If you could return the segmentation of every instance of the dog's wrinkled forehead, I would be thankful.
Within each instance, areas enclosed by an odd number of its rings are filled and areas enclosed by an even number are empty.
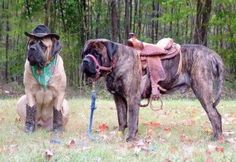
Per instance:
[[[96,41],[90,40],[86,42],[84,48],[84,49],[83,51],[84,55],[90,54],[94,54],[94,52],[99,53],[103,50],[105,46],[102,42],[98,41]]]
[[[95,55],[99,55],[105,58],[106,60],[107,56],[111,61],[114,54],[115,54],[118,48],[118,45],[115,43],[109,40],[105,39],[91,39],[86,42],[83,50],[82,57],[83,59],[86,55],[90,54]]]
[[[42,46],[49,48],[52,47],[53,43],[51,38],[50,37],[46,38],[48,37],[40,39],[30,38],[28,42],[28,47],[33,45],[34,44],[39,43],[41,47]]]

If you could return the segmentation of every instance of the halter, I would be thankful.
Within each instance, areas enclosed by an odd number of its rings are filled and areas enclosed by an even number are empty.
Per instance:
[[[88,54],[87,56],[86,54],[86,57],[90,57],[94,62],[96,66],[97,77],[96,75],[97,79],[101,73],[101,71],[106,72],[107,72],[107,74],[111,72],[112,72],[112,69],[114,66],[114,62],[113,65],[112,65],[109,67],[101,66],[98,61],[92,54]]]

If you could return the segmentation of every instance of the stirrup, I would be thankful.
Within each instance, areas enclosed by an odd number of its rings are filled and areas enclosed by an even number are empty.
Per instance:
[[[147,103],[146,104],[142,104],[142,100],[143,101],[146,99],[141,100],[139,104],[140,107],[147,107],[148,106],[150,102],[150,98],[147,98]]]
[[[161,98],[159,98],[159,99],[161,103],[160,107],[154,107],[152,103],[152,98],[150,98],[150,108],[154,111],[159,111],[163,109],[163,102]]]

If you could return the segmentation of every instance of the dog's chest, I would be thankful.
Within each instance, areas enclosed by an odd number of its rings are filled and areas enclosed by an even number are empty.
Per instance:
[[[124,86],[123,81],[121,78],[116,78],[116,79],[112,76],[107,76],[106,79],[106,86],[108,91],[113,94],[117,94],[117,93],[123,96],[125,92],[124,90]]]
[[[36,103],[40,104],[44,104],[46,105],[51,103],[52,101],[53,103],[54,96],[55,98],[53,91],[50,89],[39,88],[41,89],[37,91],[35,95]]]

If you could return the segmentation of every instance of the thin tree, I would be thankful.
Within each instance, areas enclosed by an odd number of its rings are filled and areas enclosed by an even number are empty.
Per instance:
[[[130,1],[129,0],[125,0],[125,19],[124,17],[125,21],[125,36],[124,37],[126,41],[128,38],[128,37],[130,30],[130,9],[129,11],[130,7]]]
[[[197,12],[195,25],[194,42],[194,43],[198,44],[202,44],[206,46],[207,46],[207,32],[208,24],[210,19],[210,15],[212,7],[212,0],[198,0],[197,3]]]
[[[118,38],[117,34],[118,36],[118,20],[117,7],[116,0],[111,0],[110,6],[111,8],[111,18],[112,34],[112,39],[113,41],[117,41]]]

